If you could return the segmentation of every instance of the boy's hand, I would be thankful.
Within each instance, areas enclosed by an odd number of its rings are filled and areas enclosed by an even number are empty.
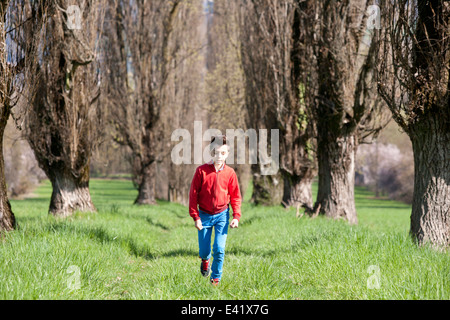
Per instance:
[[[195,221],[195,226],[200,232],[203,228],[202,223],[200,219],[199,219]]]
[[[239,222],[239,220],[235,219],[233,219],[230,224],[230,227],[233,228],[238,228]]]

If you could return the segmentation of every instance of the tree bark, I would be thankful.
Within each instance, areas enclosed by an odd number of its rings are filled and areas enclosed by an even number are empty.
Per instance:
[[[417,123],[410,127],[410,137],[412,142],[414,154],[415,175],[414,182],[414,195],[412,208],[410,233],[419,245],[429,243],[439,246],[448,246],[450,243],[450,124],[445,117],[440,117],[438,112],[434,112],[430,110],[427,116],[423,118]]]
[[[0,232],[5,231],[10,231],[14,230],[16,226],[16,222],[15,217],[12,211],[10,203],[8,199],[4,168],[3,147],[3,139],[7,116],[6,118],[2,117],[0,123]]]
[[[299,176],[285,178],[284,182],[284,186],[283,203],[286,207],[294,206],[295,207],[303,207],[307,209],[312,209],[313,206],[312,189],[311,190],[313,177],[297,177]]]
[[[57,217],[65,217],[69,216],[76,211],[87,212],[95,212],[96,209],[91,199],[89,188],[89,165],[82,172],[78,178],[67,170],[50,169],[49,175],[53,189],[49,209],[49,213]]]
[[[156,175],[156,161],[152,161],[151,163],[143,167],[141,171],[141,181],[139,187],[138,195],[135,201],[135,204],[143,205],[147,204],[148,205],[153,205],[157,204],[156,199],[155,193],[156,193],[155,189]]]
[[[256,204],[264,205],[268,206],[275,205],[280,205],[283,197],[283,178],[280,171],[274,175],[261,175],[260,165],[258,164],[251,165],[253,180],[253,191],[251,201]]]
[[[282,204],[286,207],[294,206],[298,208],[302,207],[309,210],[312,209],[313,203],[311,186],[313,178],[317,175],[317,168],[315,163],[315,156],[310,145],[313,139],[309,139],[312,133],[311,123],[307,123],[305,119],[300,119],[291,115],[295,120],[288,120],[286,124],[286,129],[283,133],[281,145],[282,149],[280,153],[280,160],[281,164],[280,168],[284,181],[284,191]],[[303,111],[305,107],[299,105],[299,110]],[[300,128],[299,122],[305,127]]]
[[[49,1],[48,13],[49,17],[42,30],[43,36],[39,46],[46,49],[39,56],[39,83],[36,94],[30,97],[31,101],[26,117],[27,138],[40,166],[45,172],[52,184],[53,190],[48,213],[61,217],[66,217],[77,211],[91,212],[96,211],[89,193],[89,166],[94,146],[99,142],[101,133],[103,116],[100,112],[99,101],[101,86],[99,67],[101,53],[97,52],[99,35],[101,35],[105,1],[72,1],[82,9],[82,29],[71,29],[67,22],[68,16],[66,11],[69,6],[68,1]]]
[[[393,6],[387,2],[381,4],[385,14],[381,15],[384,37],[379,50],[381,54],[378,61],[378,89],[392,111],[393,117],[411,139],[414,153],[414,192],[411,216],[410,234],[418,245],[430,244],[435,247],[450,245],[450,97],[449,56],[448,51],[450,40],[448,36],[450,12],[447,2],[441,0],[412,2],[404,0]]]
[[[338,137],[333,137],[329,130],[319,134],[318,145],[319,183],[318,190],[317,201],[315,205],[315,211],[328,217],[335,218],[342,218],[353,224],[358,223],[357,219],[356,210],[354,202],[354,190],[355,158],[356,144],[354,135],[346,135]]]

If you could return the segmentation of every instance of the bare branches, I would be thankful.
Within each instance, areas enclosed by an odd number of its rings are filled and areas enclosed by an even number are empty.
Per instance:
[[[38,51],[40,40],[40,29],[45,20],[45,6],[39,1],[12,1],[1,0],[0,5],[0,125],[0,232],[13,230],[16,226],[15,218],[8,200],[5,178],[5,170],[3,156],[3,140],[6,124],[12,111],[22,115],[27,111],[29,96],[33,96],[35,85],[34,76],[29,79],[25,76],[28,72],[35,72],[38,61]],[[18,123],[21,116],[16,116],[14,120]],[[18,103],[22,103],[22,108],[18,110]]]
[[[333,131],[345,134],[359,130],[363,130],[362,135],[366,136],[368,131],[377,132],[388,122],[376,121],[369,124],[368,119],[384,118],[384,105],[377,93],[377,89],[373,84],[377,29],[370,26],[368,20],[369,16],[369,1],[359,1],[348,3],[306,1],[303,5],[301,24],[301,36],[304,40],[304,51],[302,64],[305,68],[303,81],[305,85],[305,100],[315,109],[315,117],[320,121],[330,121],[334,123]],[[318,79],[313,79],[315,73]]]
[[[1,45],[2,60],[1,65],[1,79],[0,100],[6,111],[11,114],[16,124],[20,128],[22,125],[24,116],[28,108],[28,106],[36,90],[37,74],[41,28],[47,16],[47,8],[41,1],[31,2],[27,1],[21,2],[13,0],[3,2],[2,12]],[[33,73],[33,77],[27,78],[24,76],[29,73]]]
[[[444,205],[450,193],[449,181],[450,133],[450,93],[449,89],[450,77],[450,2],[441,0],[425,1],[412,1],[402,0],[393,5],[388,1],[381,1],[382,26],[377,64],[377,78],[378,90],[392,112],[394,119],[410,137],[414,153],[414,194],[412,208],[410,233],[420,245],[429,242],[433,245],[449,246],[450,230],[448,221],[449,207]]]
[[[382,29],[377,63],[378,87],[379,91],[391,110],[395,119],[406,132],[410,131],[410,126],[419,120],[421,116],[429,111],[438,112],[445,117],[449,115],[444,111],[448,104],[449,89],[450,55],[449,50],[450,42],[448,30],[449,26],[450,4],[444,1],[416,2],[404,0],[393,6],[386,2],[382,3],[382,17],[387,18],[382,21]]]
[[[170,139],[169,131],[179,124],[180,118],[187,118],[182,109],[196,102],[189,99],[197,92],[190,92],[195,85],[188,83],[196,77],[191,69],[191,77],[186,77],[186,66],[198,59],[198,55],[205,47],[192,40],[196,32],[198,21],[196,11],[200,6],[198,2],[189,0],[165,1],[161,0],[151,1],[140,0],[128,3],[117,1],[108,5],[107,30],[103,47],[105,51],[102,66],[102,72],[107,80],[104,87],[107,93],[103,100],[108,122],[108,129],[116,142],[129,147],[133,156],[132,166],[135,185],[139,187],[139,203],[154,203],[154,184],[155,167],[169,156],[164,138]],[[153,200],[143,198],[152,196]]]
[[[249,127],[279,129],[281,134],[280,147],[280,168],[285,184],[283,201],[289,205],[299,203],[305,203],[310,207],[312,201],[308,191],[310,182],[315,174],[315,170],[312,138],[315,124],[311,121],[309,108],[304,98],[304,71],[302,63],[302,39],[299,33],[302,13],[299,2],[295,1],[267,1],[249,1],[243,6],[241,20],[241,35],[243,67],[246,78],[247,105],[249,116]]]
[[[75,6],[79,9],[75,13],[78,25],[69,25],[69,20],[75,18],[68,16],[67,10],[73,2],[63,0],[51,2],[48,10],[49,20],[42,31],[42,38],[39,68],[39,89],[33,101],[33,108],[28,115],[27,137],[42,167],[50,177],[55,174],[55,165],[68,171],[75,179],[85,175],[85,168],[89,166],[90,157],[98,137],[101,125],[101,118],[98,112],[97,104],[100,93],[100,79],[98,71],[98,62],[95,50],[99,36],[102,32],[103,10],[104,1],[78,1]],[[34,74],[26,74],[32,78]]]

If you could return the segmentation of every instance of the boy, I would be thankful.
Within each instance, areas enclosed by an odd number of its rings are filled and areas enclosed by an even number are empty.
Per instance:
[[[228,227],[237,228],[241,214],[240,210],[241,204],[241,196],[237,177],[235,171],[224,163],[229,154],[229,146],[227,145],[226,136],[222,135],[212,138],[211,147],[213,151],[213,160],[198,167],[197,168],[192,181],[189,196],[189,213],[195,222],[195,226],[198,230],[199,251],[199,255],[202,260],[200,268],[201,274],[206,277],[211,274],[210,280],[213,285],[217,286],[221,278],[223,269],[223,265]],[[210,263],[211,253],[211,235],[214,226],[215,235],[213,247],[213,264]],[[233,210],[233,219],[229,225],[229,203]]]

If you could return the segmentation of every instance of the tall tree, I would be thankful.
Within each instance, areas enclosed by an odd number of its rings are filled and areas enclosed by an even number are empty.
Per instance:
[[[252,166],[254,177],[254,197],[258,201],[268,196],[272,196],[277,193],[282,195],[281,201],[286,205],[312,207],[312,198],[311,185],[315,170],[313,149],[307,146],[312,146],[313,123],[309,121],[306,106],[302,97],[302,87],[298,64],[299,37],[297,33],[298,29],[299,9],[295,1],[247,1],[241,10],[242,36],[242,54],[244,70],[246,77],[246,85],[247,107],[249,115],[249,127],[258,128],[279,129],[280,165],[279,175],[261,176],[258,166]]]
[[[40,30],[45,17],[46,7],[42,1],[16,1],[0,0],[0,121],[0,232],[13,230],[17,224],[8,199],[5,178],[3,151],[3,140],[6,124],[11,115],[17,124],[20,128],[21,120],[26,111],[28,102],[35,90],[36,71],[37,59],[39,50]],[[32,76],[26,77],[26,73]]]
[[[378,89],[392,113],[395,120],[408,135],[412,142],[414,155],[414,189],[410,233],[419,245],[430,243],[437,246],[448,246],[450,242],[450,53],[450,3],[442,0],[420,1],[399,0],[393,6],[390,1],[380,2],[381,12],[382,38],[380,42],[378,59]]]
[[[157,1],[134,1],[130,2],[114,1],[108,5],[110,24],[107,28],[107,39],[106,46],[111,49],[105,56],[105,66],[108,76],[107,89],[109,117],[115,129],[115,141],[128,146],[132,152],[134,180],[139,189],[138,196],[134,203],[145,204],[155,204],[155,158],[154,147],[157,136],[153,133],[159,116],[159,102],[155,97],[154,68],[151,61],[155,58],[156,44],[154,34],[157,34],[159,40],[161,35],[157,33],[157,24],[162,22],[156,18],[156,3],[163,4]]]
[[[195,56],[195,52],[187,43],[196,27],[192,22],[192,11],[196,10],[195,3],[189,0],[165,1],[136,0],[131,2],[115,1],[109,5],[109,15],[111,19],[108,25],[105,45],[109,48],[103,66],[108,78],[107,91],[108,118],[112,124],[115,141],[131,149],[134,181],[139,191],[134,204],[156,204],[156,188],[158,171],[164,169],[167,173],[164,184],[169,184],[169,194],[179,183],[173,180],[182,176],[172,177],[174,168],[169,169],[170,151],[165,142],[170,140],[170,134],[180,122],[179,120],[188,117],[184,109],[191,99],[187,70],[194,73],[192,68],[185,68],[190,56]],[[185,99],[180,99],[181,94]]]
[[[245,106],[245,86],[241,55],[240,34],[240,28],[238,14],[240,7],[239,1],[216,0],[212,7],[212,2],[206,1],[210,4],[207,16],[208,39],[207,54],[206,99],[208,106],[209,126],[218,129],[225,135],[227,129],[247,131],[247,110]],[[248,158],[242,163],[238,163],[238,155],[246,151],[235,149],[233,153],[233,160],[230,156],[227,160],[227,164],[233,167],[239,177],[239,186],[243,198],[250,180],[250,166]],[[227,141],[231,141],[235,137],[229,136]]]
[[[358,223],[354,200],[355,151],[360,140],[364,138],[378,133],[388,120],[382,101],[376,93],[376,87],[373,80],[375,45],[373,39],[376,30],[375,25],[369,24],[370,0],[345,1],[326,0],[328,1],[306,1],[300,25],[303,36],[306,55],[304,59],[309,71],[304,73],[305,96],[312,109],[318,132],[317,139],[317,153],[319,172],[319,184],[317,200],[314,211],[329,217],[346,219],[351,223]]]
[[[237,21],[238,1],[227,1],[223,0],[211,1],[184,0],[180,9],[180,15],[182,19],[177,20],[172,38],[173,46],[180,48],[173,57],[173,64],[178,67],[169,76],[167,87],[167,103],[168,107],[165,114],[170,117],[164,126],[172,131],[178,128],[185,128],[192,132],[194,121],[202,126],[202,136],[206,128],[220,130],[224,135],[228,129],[232,130],[245,128],[245,118],[243,77],[241,65],[239,39],[239,26]],[[188,188],[199,160],[203,161],[201,151],[197,153],[198,147],[205,147],[209,139],[204,135],[205,141],[195,141],[192,145],[194,152],[194,165],[183,164],[183,167],[168,160],[169,200],[187,204],[186,186]],[[240,177],[239,181],[241,193],[249,183],[249,164],[237,164],[235,156],[233,164],[230,156],[226,163],[234,168]],[[197,134],[194,127],[194,141]]]
[[[76,211],[96,211],[89,192],[89,166],[93,147],[96,143],[101,122],[97,107],[101,81],[99,77],[97,56],[102,26],[104,1],[82,1],[56,0],[49,2],[49,19],[44,28],[42,45],[43,51],[40,57],[40,77],[39,90],[33,101],[31,109],[27,116],[27,138],[41,167],[51,181],[53,189],[50,203],[49,212],[56,216],[67,216]]]

